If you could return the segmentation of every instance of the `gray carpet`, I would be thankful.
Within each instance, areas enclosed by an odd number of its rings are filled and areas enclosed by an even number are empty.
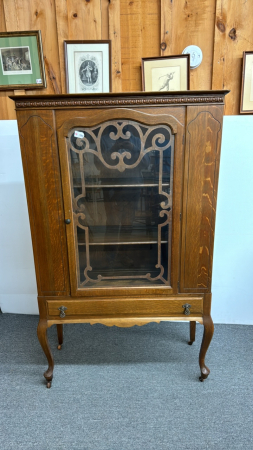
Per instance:
[[[211,370],[210,377],[203,383],[199,382],[198,353],[202,335],[202,326],[197,324],[197,339],[193,346],[187,346],[188,332],[188,323],[162,323],[124,329],[99,325],[65,325],[64,345],[61,351],[57,350],[56,327],[49,329],[49,338],[55,358],[54,380],[51,389],[46,389],[42,373],[46,368],[46,359],[37,340],[36,331],[38,316],[0,314],[0,450],[20,449],[61,450],[188,450],[222,449],[230,450],[253,450],[253,403],[252,354],[253,326],[216,325],[214,337],[206,361]]]

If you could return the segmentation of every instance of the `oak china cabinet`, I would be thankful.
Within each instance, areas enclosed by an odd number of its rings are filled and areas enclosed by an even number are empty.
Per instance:
[[[208,377],[209,371],[205,364],[205,355],[213,335],[213,324],[210,313],[211,303],[211,281],[216,204],[224,99],[227,91],[184,91],[184,92],[38,96],[13,96],[16,106],[36,271],[40,317],[37,334],[49,366],[44,375],[49,388],[52,380],[54,363],[47,337],[47,328],[56,324],[60,349],[63,342],[63,323],[99,323],[111,326],[127,327],[160,321],[187,320],[190,324],[190,345],[194,341],[196,321],[202,323],[204,332],[199,358],[201,382]]]

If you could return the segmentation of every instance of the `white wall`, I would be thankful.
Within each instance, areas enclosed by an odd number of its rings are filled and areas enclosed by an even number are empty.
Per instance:
[[[37,299],[37,290],[36,283],[29,223],[23,173],[20,151],[17,125],[17,121],[0,121],[0,306],[3,312],[17,313],[38,314]]]
[[[246,116],[225,116],[223,130],[217,211],[216,220],[212,290],[213,294],[212,313],[213,320],[217,323],[253,324],[253,290],[251,284],[253,280],[253,115]]]
[[[253,324],[253,295],[251,287],[251,278],[253,279],[253,132],[253,116],[225,116],[224,121],[217,215],[216,220],[213,279],[213,294],[212,315],[215,323]],[[0,121],[0,274],[0,306],[3,312],[34,314],[38,313],[36,293],[36,285],[29,224],[26,201],[16,121]]]

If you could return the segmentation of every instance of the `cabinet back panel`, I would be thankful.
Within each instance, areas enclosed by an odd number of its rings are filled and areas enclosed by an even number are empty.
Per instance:
[[[30,221],[36,270],[38,291],[39,295],[69,295],[69,281],[64,217],[57,146],[54,129],[54,117],[52,111],[33,111],[31,112],[18,112],[20,140]]]

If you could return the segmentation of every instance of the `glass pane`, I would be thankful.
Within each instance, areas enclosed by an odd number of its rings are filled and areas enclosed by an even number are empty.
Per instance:
[[[69,133],[68,145],[76,244],[78,255],[78,270],[79,288],[91,287],[114,286],[170,285],[171,234],[172,212],[172,187],[174,138],[169,127],[164,125],[146,126],[133,121],[117,120],[104,123],[97,127],[72,129]]]

